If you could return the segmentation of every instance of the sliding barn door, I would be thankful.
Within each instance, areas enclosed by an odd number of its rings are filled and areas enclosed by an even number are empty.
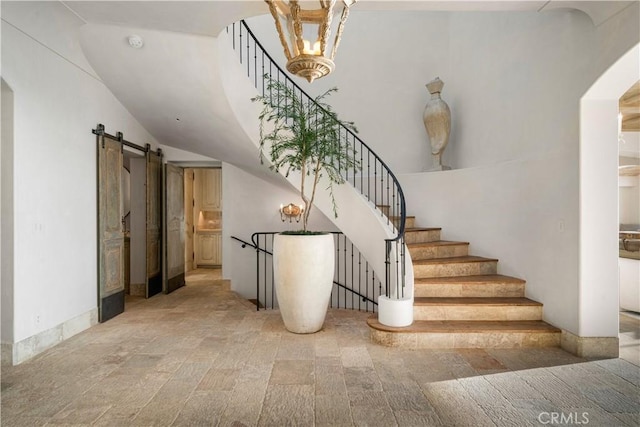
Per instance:
[[[166,233],[165,237],[166,255],[166,274],[167,280],[165,292],[169,293],[185,284],[185,226],[184,203],[184,169],[170,164],[165,164],[165,210],[166,214],[165,221]]]
[[[146,233],[147,268],[146,281],[147,285],[146,296],[148,298],[158,293],[162,292],[162,252],[161,235],[162,213],[161,197],[162,169],[162,154],[159,152],[147,151],[146,156],[147,163],[146,172],[146,194],[147,198],[146,202],[147,206]]]
[[[123,312],[124,308],[124,259],[125,248],[122,224],[123,216],[121,188],[123,161],[123,148],[121,142],[98,135],[97,139],[98,175],[98,243],[99,273],[98,305],[99,311],[99,321],[104,322]]]

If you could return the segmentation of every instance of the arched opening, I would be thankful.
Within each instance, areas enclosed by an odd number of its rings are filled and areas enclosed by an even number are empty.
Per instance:
[[[579,199],[579,286],[578,353],[583,356],[604,357],[616,357],[618,353],[619,304],[618,265],[618,230],[619,226],[618,207],[618,99],[639,79],[640,59],[640,44],[625,54],[600,77],[582,97],[580,108]]]

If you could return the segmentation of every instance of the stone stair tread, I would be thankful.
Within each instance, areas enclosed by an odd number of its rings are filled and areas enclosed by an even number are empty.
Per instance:
[[[430,231],[441,231],[441,228],[437,227],[412,227],[414,228],[409,228],[405,229],[405,233],[410,232]]]
[[[419,248],[423,247],[442,246],[470,245],[469,244],[469,242],[449,241],[444,240],[441,240],[437,241],[428,242],[414,243],[410,243],[406,245],[410,248]]]
[[[508,283],[523,284],[527,281],[514,277],[497,274],[493,275],[483,275],[463,276],[441,277],[415,278],[415,284],[423,284],[427,285],[432,284],[474,284],[497,283]]]
[[[461,320],[455,321],[450,320],[442,321],[430,321],[418,320],[414,321],[412,325],[405,327],[394,327],[383,325],[379,322],[376,315],[372,315],[367,321],[368,325],[373,328],[378,330],[390,332],[413,333],[480,333],[484,332],[489,333],[560,333],[561,330],[543,321],[537,320],[509,321],[465,321]]]
[[[542,306],[542,303],[523,297],[414,297],[414,305],[429,306],[450,306],[457,305],[480,306],[482,305],[487,306]]]
[[[444,264],[466,263],[481,262],[497,262],[498,259],[487,258],[483,257],[473,256],[464,256],[460,257],[438,258],[419,260],[412,260],[414,265],[421,265]]]

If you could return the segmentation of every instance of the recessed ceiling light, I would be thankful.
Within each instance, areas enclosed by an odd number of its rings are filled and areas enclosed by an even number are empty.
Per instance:
[[[128,41],[129,45],[133,48],[138,49],[142,48],[144,44],[143,38],[137,35],[132,35],[128,37]]]

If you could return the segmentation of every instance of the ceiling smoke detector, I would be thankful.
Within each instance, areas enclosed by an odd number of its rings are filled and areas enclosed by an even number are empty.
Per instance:
[[[144,44],[143,38],[137,35],[132,35],[128,37],[128,41],[129,45],[133,48],[138,49],[142,48]]]

